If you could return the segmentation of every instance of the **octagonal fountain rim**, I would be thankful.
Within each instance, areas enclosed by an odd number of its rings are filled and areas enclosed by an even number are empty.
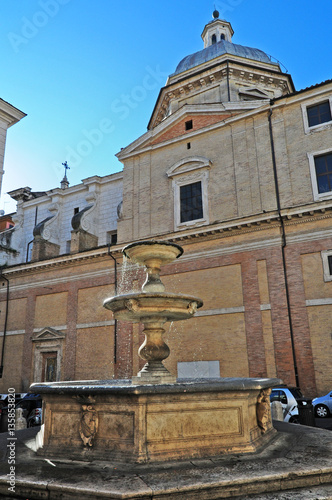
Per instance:
[[[70,394],[79,394],[82,398],[84,395],[99,394],[111,395],[114,394],[137,394],[184,393],[211,392],[218,390],[224,393],[231,393],[235,391],[259,391],[263,389],[280,386],[284,382],[278,378],[264,378],[256,377],[252,378],[238,377],[223,377],[219,378],[207,378],[177,379],[174,383],[155,384],[151,383],[137,384],[133,381],[129,379],[116,379],[71,381],[45,382],[32,383],[28,391],[40,394],[44,394],[57,393],[61,395]]]

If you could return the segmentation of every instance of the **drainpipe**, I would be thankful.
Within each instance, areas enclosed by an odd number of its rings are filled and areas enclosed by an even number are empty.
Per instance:
[[[30,246],[34,241],[35,240],[30,240],[32,241],[28,242],[27,246],[26,257],[26,263],[30,262],[29,261],[29,252]]]
[[[35,240],[31,240],[27,245],[26,258],[26,263],[30,262],[29,261],[29,250],[30,246],[34,241]],[[36,206],[35,213],[35,221],[34,226],[35,228],[37,224],[38,214],[38,206]]]
[[[268,117],[271,149],[272,159],[274,178],[275,189],[277,204],[277,208],[280,222],[281,226],[282,236],[282,257],[284,278],[286,295],[287,307],[291,341],[293,361],[295,377],[297,387],[300,387],[295,349],[294,334],[292,324],[292,320],[290,302],[289,290],[287,272],[287,268],[285,250],[287,245],[285,228],[283,219],[281,213],[281,208],[279,187],[274,143],[272,123],[272,119],[273,109],[270,107]],[[271,99],[270,103],[271,107],[275,102]]]
[[[116,260],[112,254],[110,250],[110,244],[108,244],[108,255],[113,259],[114,263],[114,281],[115,291],[115,295],[117,295],[117,264]],[[117,319],[115,319],[114,322],[114,364],[118,363],[117,362]]]
[[[9,281],[2,273],[2,268],[1,271],[0,280],[2,280],[6,281],[7,285],[6,304],[5,319],[3,336],[2,349],[1,356],[0,373],[0,377],[1,379],[3,374],[4,360],[4,356],[5,346],[7,327],[8,314],[9,298]]]

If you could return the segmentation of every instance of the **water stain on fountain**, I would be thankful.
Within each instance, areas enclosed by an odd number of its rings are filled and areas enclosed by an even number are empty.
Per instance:
[[[169,357],[170,351],[162,337],[165,332],[163,325],[168,322],[190,319],[203,304],[201,300],[195,297],[169,293],[165,293],[165,287],[160,278],[160,270],[162,265],[172,262],[183,254],[183,249],[178,245],[168,242],[152,241],[129,244],[123,251],[124,255],[134,263],[145,266],[147,270],[147,276],[141,292],[116,296],[104,301],[104,307],[113,311],[115,319],[137,323],[144,323],[145,340],[139,350],[139,356],[147,362],[138,375],[132,379],[134,383],[153,384],[176,383],[176,377],[170,374],[161,361]]]
[[[169,354],[169,349],[163,339],[165,323],[191,318],[202,304],[200,299],[186,295],[167,293],[160,279],[160,267],[175,260],[182,255],[183,249],[174,243],[155,241],[133,243],[124,248],[124,254],[131,262],[147,266],[147,278],[140,292],[116,296],[105,300],[104,306],[112,311],[116,319],[143,323],[146,338],[138,353],[146,362],[144,368],[131,380],[81,381],[32,384],[31,390],[44,396],[44,428],[43,447],[37,452],[42,456],[90,460],[104,460],[122,463],[142,463],[208,457],[228,454],[253,452],[270,442],[276,433],[272,425],[268,395],[271,387],[279,385],[280,379],[244,378],[230,378],[177,380],[164,366],[162,362]]]

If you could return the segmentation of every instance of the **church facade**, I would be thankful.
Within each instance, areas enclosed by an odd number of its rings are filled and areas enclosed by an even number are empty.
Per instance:
[[[141,326],[113,321],[111,314],[102,307],[103,299],[115,293],[139,289],[144,271],[123,261],[120,250],[126,243],[148,239],[163,239],[180,244],[185,249],[182,259],[163,268],[163,281],[169,292],[193,293],[205,302],[192,321],[171,324],[166,339],[172,354],[164,363],[177,376],[280,377],[287,384],[300,386],[307,396],[321,395],[329,391],[332,383],[331,355],[332,279],[332,80],[296,92],[291,77],[262,51],[234,44],[232,26],[216,14],[203,30],[204,49],[183,59],[160,92],[146,132],[117,155],[123,166],[123,172],[102,178],[92,177],[83,181],[81,185],[34,194],[26,187],[10,193],[19,202],[15,228],[0,234],[7,247],[2,252],[3,275],[10,286],[1,290],[1,311],[8,304],[6,329],[4,314],[0,318],[5,344],[3,392],[9,384],[25,391],[32,381],[131,377],[140,367],[137,350],[142,341]]]

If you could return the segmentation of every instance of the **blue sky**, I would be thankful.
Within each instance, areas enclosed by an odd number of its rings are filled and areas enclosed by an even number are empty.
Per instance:
[[[231,22],[235,33],[233,39],[234,43],[259,48],[281,61],[291,74],[297,90],[331,78],[331,32],[332,0],[321,0],[315,3],[307,0],[221,0],[213,2],[205,0],[169,0],[165,2],[128,0],[124,2],[108,0],[0,0],[1,97],[29,115],[8,130],[5,161],[5,171],[0,207],[8,213],[15,210],[15,204],[5,192],[28,185],[34,191],[45,191],[58,186],[64,173],[62,163],[67,160],[70,167],[68,174],[70,185],[78,184],[82,179],[94,175],[102,176],[121,170],[122,166],[114,155],[120,150],[145,132],[159,91],[182,57],[204,48],[200,36],[205,24],[211,20],[214,5],[219,9],[221,17]]]

